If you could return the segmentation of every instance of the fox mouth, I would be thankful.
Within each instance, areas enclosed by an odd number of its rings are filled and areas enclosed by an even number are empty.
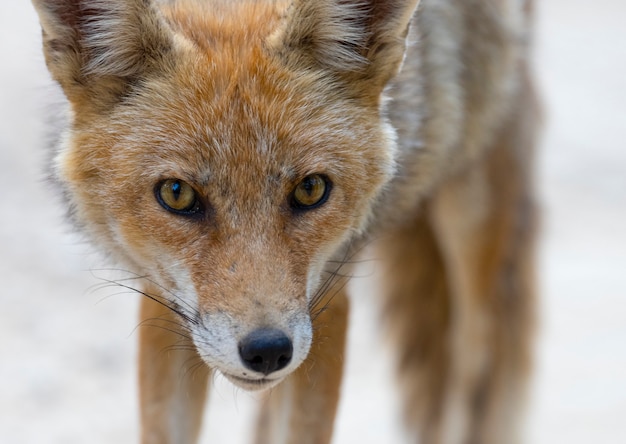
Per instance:
[[[264,378],[258,379],[248,378],[237,376],[231,374],[223,373],[224,376],[231,382],[237,386],[243,389],[250,391],[257,391],[269,388],[274,386],[278,384],[284,378]]]

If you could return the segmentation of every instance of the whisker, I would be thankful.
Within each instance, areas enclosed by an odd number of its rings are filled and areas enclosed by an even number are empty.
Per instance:
[[[98,269],[101,271],[124,273],[130,274],[135,276],[120,279],[116,279],[113,283],[136,280],[141,280],[145,281],[162,290],[175,298],[179,302],[187,308],[192,313],[196,312],[196,309],[170,289],[160,284],[148,275],[141,275],[137,273],[130,270],[126,270],[114,268],[103,269]],[[95,274],[94,277],[99,278]],[[93,276],[93,269],[92,274]]]
[[[345,287],[348,283],[350,279],[351,278],[347,278],[326,301],[326,302],[321,308],[317,309],[317,311],[312,313],[311,316],[312,320],[314,320],[320,315],[327,310],[329,306],[332,301]]]
[[[344,266],[366,263],[376,260],[372,259],[353,260],[353,258],[364,250],[374,239],[370,239],[359,244],[358,248],[353,248],[353,243],[348,244],[345,249],[344,257],[340,259],[335,259],[327,261],[327,265],[337,265],[331,270],[326,269],[322,272],[328,275],[309,303],[309,307],[313,320],[323,312],[332,300],[347,284],[353,277],[366,277],[372,275],[373,271],[361,276],[357,276],[353,273],[344,273],[341,271]],[[341,284],[331,296],[327,297],[330,290],[341,280],[344,280]],[[324,306],[319,309],[316,307],[325,300]]]
[[[152,323],[155,321],[166,321],[161,318],[153,318],[151,319],[147,319],[140,322],[133,330],[134,333],[138,328],[143,327],[148,327],[157,328],[162,330],[167,331],[189,341],[193,342],[193,339],[188,335],[181,331],[174,328],[165,326],[157,323]],[[182,325],[176,324],[177,327],[183,327]]]
[[[179,305],[170,301],[163,297],[149,293],[145,291],[115,280],[100,277],[99,279],[103,280],[107,284],[114,285],[126,289],[144,296],[173,312],[191,324],[197,325],[199,317],[194,309],[191,314],[186,313],[184,309]]]
[[[332,264],[336,264],[334,263],[341,264],[358,265],[360,264],[372,262],[377,262],[378,260],[379,259],[371,258],[366,258],[368,259],[352,260],[348,260],[344,261],[338,260],[328,260],[327,263]]]
[[[339,277],[335,274],[331,273],[319,290],[317,291],[315,295],[311,300],[309,304],[309,311],[312,312],[314,311],[319,303],[326,298],[327,295],[330,290],[336,283],[340,279],[344,279]]]
[[[111,298],[122,295],[132,294],[136,294],[136,292],[134,291],[119,291],[107,295],[102,297],[94,303],[97,305],[101,304]],[[107,287],[102,287],[105,288],[109,288]],[[112,285],[111,288],[113,287]]]

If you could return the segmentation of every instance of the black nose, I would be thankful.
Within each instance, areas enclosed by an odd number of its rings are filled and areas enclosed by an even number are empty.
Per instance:
[[[292,358],[293,348],[291,340],[280,330],[268,328],[264,328],[253,331],[239,343],[239,353],[244,364],[247,368],[266,375],[284,368],[288,365]]]

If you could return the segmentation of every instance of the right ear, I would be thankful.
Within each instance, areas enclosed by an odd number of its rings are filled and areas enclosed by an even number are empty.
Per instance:
[[[48,68],[55,80],[60,84],[69,100],[75,106],[89,106],[100,109],[109,107],[123,97],[132,83],[163,63],[173,46],[171,32],[155,7],[147,0],[31,0],[39,16],[42,29],[44,54]]]
[[[293,0],[280,29],[271,38],[269,42],[272,48],[279,54],[293,67],[307,70],[311,69],[328,74],[343,81],[343,87],[351,87],[358,95],[370,97],[377,101],[389,80],[398,73],[403,60],[406,46],[406,39],[411,19],[420,0]]]

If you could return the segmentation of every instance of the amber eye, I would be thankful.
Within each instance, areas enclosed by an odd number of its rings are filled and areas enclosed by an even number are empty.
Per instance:
[[[168,179],[158,183],[155,189],[155,194],[158,202],[167,210],[176,214],[189,215],[197,213],[200,209],[200,204],[195,191],[190,185],[183,181],[178,179]]]
[[[331,182],[324,175],[315,174],[306,177],[297,185],[292,194],[292,206],[297,209],[312,209],[321,205],[327,200],[331,187]]]

